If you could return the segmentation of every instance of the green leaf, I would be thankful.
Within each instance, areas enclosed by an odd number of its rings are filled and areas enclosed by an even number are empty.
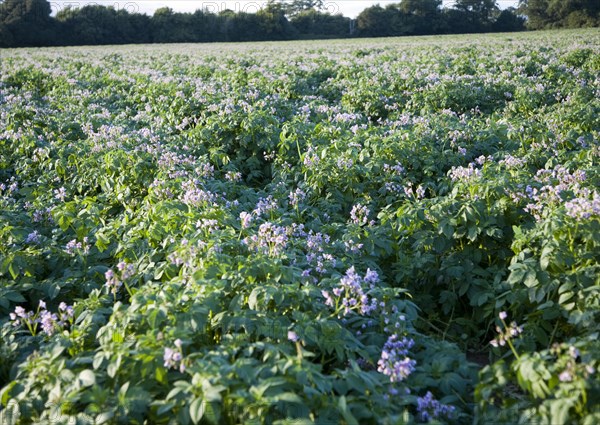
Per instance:
[[[10,262],[8,266],[8,270],[13,279],[16,279],[19,275],[19,271],[15,269],[15,265],[14,262]]]
[[[166,403],[162,405],[157,409],[156,414],[159,416],[164,414],[165,413],[172,411],[173,407],[177,406],[176,405],[175,403]]]
[[[257,287],[253,289],[248,298],[248,307],[253,310],[256,310],[258,306],[258,297],[261,292],[262,292],[262,288]]]
[[[159,383],[164,384],[168,384],[168,378],[167,380],[168,373],[167,369],[163,367],[157,367],[155,370],[155,378]]]
[[[274,397],[274,400],[279,401],[293,403],[299,404],[303,404],[304,402],[297,394],[290,392],[284,392]]]
[[[552,246],[546,245],[542,250],[540,256],[540,265],[541,269],[545,271],[548,267],[552,258],[553,250]]]
[[[92,370],[86,369],[79,373],[78,380],[80,385],[85,387],[89,387],[95,384],[96,380],[96,378],[95,374]]]
[[[348,408],[345,396],[341,396],[339,399],[338,404],[338,409],[342,416],[344,418],[348,425],[359,425],[359,423],[355,417],[352,414]]]
[[[573,298],[575,294],[572,292],[564,292],[566,293],[562,293],[559,297],[558,303],[562,305],[563,304],[564,304],[568,301]]]
[[[533,271],[529,271],[531,272],[528,272],[524,281],[525,287],[526,285],[529,289],[530,288],[536,287],[539,283],[535,272]]]
[[[205,401],[201,398],[195,398],[190,405],[189,410],[190,418],[194,424],[198,424],[202,419],[204,415],[205,411]]]
[[[109,377],[114,378],[119,368],[119,366],[116,361],[113,361],[112,363],[111,361],[107,367],[107,373]]]
[[[557,423],[564,424],[569,423],[569,411],[573,405],[573,402],[568,398],[559,398],[561,399],[549,401],[550,405],[551,419],[553,423]]]
[[[17,381],[13,381],[0,390],[0,405],[7,407],[10,399],[11,389],[17,385]]]

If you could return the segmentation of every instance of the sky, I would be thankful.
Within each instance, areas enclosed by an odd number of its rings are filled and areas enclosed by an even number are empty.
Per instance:
[[[143,0],[49,0],[54,13],[69,5],[73,7],[81,7],[92,4],[111,6],[117,9],[125,9],[131,12],[153,14],[156,9],[163,7],[169,7],[178,12],[193,12],[199,9],[205,9],[215,13],[226,9],[230,9],[237,12],[243,12],[254,13],[266,4],[268,0]],[[362,10],[375,4],[385,5],[399,2],[402,0],[381,0],[377,1],[363,0],[324,0],[325,9],[332,13],[341,13],[345,16],[355,18]],[[497,0],[498,5],[503,8],[517,5],[519,0]],[[445,5],[451,4],[453,0],[444,0]]]

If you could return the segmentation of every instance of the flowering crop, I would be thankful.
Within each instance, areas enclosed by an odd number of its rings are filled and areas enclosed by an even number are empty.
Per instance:
[[[401,422],[496,423],[595,423],[600,364],[599,323],[600,230],[599,33],[591,30],[470,36],[291,43],[161,46],[5,50],[0,68],[0,421],[75,423],[357,423],[370,425]]]
[[[73,324],[74,316],[74,308],[63,302],[59,304],[57,313],[53,313],[48,310],[44,301],[40,300],[36,312],[30,311],[26,311],[23,307],[19,306],[15,308],[14,312],[9,314],[13,326],[18,327],[26,327],[33,337],[37,334],[39,325],[44,334],[49,337],[56,333],[57,330],[62,330],[67,326]]]

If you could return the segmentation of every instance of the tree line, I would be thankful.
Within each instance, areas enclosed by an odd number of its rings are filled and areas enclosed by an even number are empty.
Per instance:
[[[443,7],[442,0],[402,0],[398,3],[385,6],[376,5],[363,10],[355,20],[323,10],[323,0],[269,0],[265,7],[255,13],[237,12],[226,10],[216,13],[200,9],[193,13],[178,13],[167,7],[156,10],[152,16],[98,5],[89,5],[79,8],[67,7],[51,17],[51,6],[47,0],[0,0],[0,47],[158,43],[281,40],[324,38],[365,37],[516,31],[541,28],[596,26],[600,24],[600,0],[520,0],[518,8],[499,9],[496,0],[456,0],[451,7]]]

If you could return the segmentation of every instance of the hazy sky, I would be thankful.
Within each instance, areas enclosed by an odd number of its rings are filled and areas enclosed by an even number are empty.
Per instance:
[[[239,0],[235,1],[229,0],[88,0],[49,0],[55,12],[68,5],[75,7],[81,7],[91,4],[95,4],[114,7],[116,9],[125,9],[131,12],[153,14],[156,9],[167,6],[178,12],[192,12],[198,9],[206,9],[213,12],[217,12],[228,9],[253,13],[267,4],[267,0]],[[402,0],[381,0],[377,1],[361,0],[324,0],[325,7],[332,13],[341,13],[346,16],[355,18],[365,8],[378,3],[383,6],[393,3],[398,3]],[[497,2],[501,8],[518,5],[518,0],[499,0]],[[453,0],[444,0],[444,4],[450,4]]]

